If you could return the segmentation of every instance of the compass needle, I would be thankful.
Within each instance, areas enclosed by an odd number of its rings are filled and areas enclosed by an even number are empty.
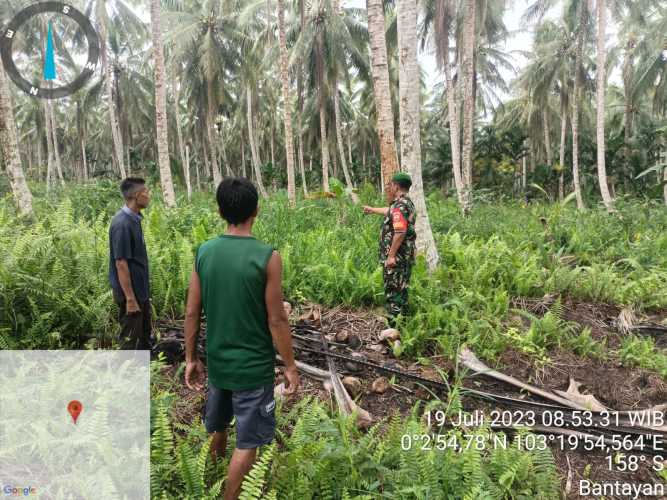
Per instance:
[[[51,81],[56,79],[56,74],[55,59],[52,28],[52,23],[49,23],[48,27],[46,51],[44,67],[44,80]]]

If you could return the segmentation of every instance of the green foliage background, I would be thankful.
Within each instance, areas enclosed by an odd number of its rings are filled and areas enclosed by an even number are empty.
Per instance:
[[[542,297],[546,293],[633,307],[640,310],[667,308],[667,214],[660,203],[618,201],[618,217],[597,209],[579,213],[570,205],[534,203],[526,207],[518,204],[479,200],[471,217],[462,218],[455,202],[436,192],[429,197],[429,212],[442,262],[433,275],[428,275],[421,257],[413,274],[411,298],[412,315],[403,321],[403,352],[416,355],[434,347],[451,356],[464,341],[485,359],[492,359],[509,345],[517,345],[517,337],[504,326],[510,312],[511,296]],[[108,284],[108,222],[122,202],[114,183],[100,182],[94,185],[71,187],[53,197],[37,196],[37,219],[28,222],[17,219],[8,198],[0,206],[0,348],[58,348],[111,346],[115,335],[115,309]],[[357,307],[375,307],[383,304],[381,270],[376,259],[380,218],[366,215],[346,199],[300,201],[295,210],[290,209],[282,192],[261,203],[255,234],[279,250],[284,260],[284,288],[287,299]],[[161,318],[182,317],[194,251],[198,244],[225,231],[211,193],[197,193],[191,202],[181,198],[178,209],[167,210],[157,198],[145,213],[144,230],[149,253],[154,313]],[[624,350],[622,360],[667,374],[667,360],[648,340],[641,340],[642,346]],[[360,190],[363,203],[381,205],[380,197],[369,185]],[[567,332],[561,336],[537,336],[540,349],[569,339]]]

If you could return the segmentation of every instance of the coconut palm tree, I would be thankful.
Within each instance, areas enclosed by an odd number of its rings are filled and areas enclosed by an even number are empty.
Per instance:
[[[399,75],[399,100],[400,136],[402,168],[410,173],[412,180],[411,197],[414,201],[417,212],[416,228],[417,234],[417,249],[425,254],[428,268],[433,271],[438,263],[439,257],[431,229],[423,190],[420,121],[420,73],[417,57],[417,0],[398,0],[397,5],[398,23]]]
[[[667,41],[664,36],[667,31],[667,9],[656,4],[655,11],[639,45],[641,50],[638,64],[637,77],[633,93],[633,101],[643,95],[648,95],[652,97],[652,110],[655,115],[663,117],[667,114]]]
[[[136,35],[145,30],[145,26],[128,5],[122,0],[87,0],[85,12],[95,19],[100,37],[100,56],[106,87],[106,95],[113,148],[113,159],[122,178],[127,177],[127,171],[125,166],[124,151],[119,121],[118,106],[114,89],[114,70],[113,65],[109,59],[109,47],[112,35],[120,29],[126,37]]]
[[[181,93],[183,89],[182,79],[176,78],[173,83],[173,113],[176,130],[178,151],[182,166],[188,201],[190,200],[192,192],[190,165],[190,146],[184,143],[182,119],[181,118]],[[181,71],[177,70],[172,70],[172,74],[180,75]]]
[[[536,29],[533,50],[528,63],[522,71],[517,81],[517,85],[525,102],[520,108],[521,122],[527,131],[531,140],[535,145],[540,139],[540,129],[542,129],[548,164],[552,165],[549,127],[550,117],[561,121],[560,134],[559,162],[556,169],[560,171],[559,182],[559,198],[563,200],[565,151],[567,132],[568,106],[571,83],[573,40],[568,29],[560,22],[546,21],[539,24]],[[551,98],[556,96],[559,98],[560,117],[557,112],[552,112]]]
[[[464,189],[464,200],[463,207],[464,213],[469,213],[472,207],[472,179],[473,147],[473,136],[475,112],[474,85],[474,54],[475,48],[476,0],[466,0],[465,5],[466,6],[463,30],[463,70],[464,80],[463,87],[464,91],[463,114],[463,136],[462,159],[462,174]]]
[[[583,75],[582,65],[585,36],[589,19],[589,12],[586,5],[581,2],[575,8],[577,13],[575,18],[579,21],[576,30],[574,80],[572,106],[572,117],[571,121],[572,131],[572,146],[573,168],[572,170],[574,189],[578,210],[584,210],[585,206],[582,195],[580,180],[579,163],[579,127],[581,95],[581,91]]]
[[[220,104],[226,96],[225,83],[225,72],[232,69],[240,56],[237,49],[240,36],[236,29],[233,13],[223,12],[220,2],[212,0],[193,0],[185,4],[172,3],[163,15],[167,29],[164,40],[173,47],[173,57],[184,64],[186,79],[193,91],[191,97],[196,109],[202,109],[203,126],[206,133],[205,140],[215,189],[222,179],[218,160],[219,150],[217,130],[218,117]]]
[[[628,1],[625,9],[619,9],[615,2],[612,3],[612,13],[620,27],[619,32],[620,44],[623,48],[623,58],[622,71],[624,98],[624,113],[623,117],[624,129],[624,155],[625,159],[624,176],[626,187],[631,176],[631,141],[633,134],[634,117],[636,112],[635,86],[638,82],[636,76],[636,63],[638,56],[647,52],[646,48],[655,38],[648,40],[645,34],[649,31],[649,20],[654,12],[655,4],[654,0]]]
[[[310,58],[305,53],[303,59],[314,60],[315,65],[314,72],[317,89],[317,93],[319,117],[319,124],[321,148],[322,188],[325,192],[330,190],[329,181],[329,165],[330,157],[326,123],[326,116],[325,105],[327,96],[326,81],[325,56],[325,21],[327,17],[327,1],[317,0],[312,3],[308,14],[310,19],[306,29],[300,35],[294,53],[300,55],[299,52],[313,50]]]
[[[160,180],[165,204],[169,207],[176,207],[176,202],[171,173],[168,142],[165,69],[164,54],[160,24],[160,0],[151,0],[150,8],[154,64],[155,100],[155,120],[157,136],[158,164],[160,175]]]
[[[284,13],[284,4],[283,0],[277,0],[279,36],[280,54],[280,70],[282,86],[283,100],[283,117],[285,133],[285,142],[288,185],[288,198],[293,205],[296,199],[295,174],[292,123],[292,101],[289,86],[288,61],[288,55],[286,41]],[[303,170],[302,172],[302,181],[303,179]]]
[[[463,62],[465,23],[468,18],[462,2],[451,0],[427,0],[423,2],[424,10],[420,35],[422,47],[431,40],[435,47],[436,61],[445,76],[447,108],[454,180],[460,205],[463,211],[465,204],[465,183],[461,168],[461,93],[464,73]],[[500,67],[509,71],[514,71],[511,61],[501,48],[509,32],[502,21],[506,6],[504,2],[496,0],[486,1],[478,0],[475,7],[478,19],[475,34],[475,44],[473,48],[473,83],[472,96],[475,106],[485,115],[497,108],[501,101],[495,90],[508,93],[509,89],[500,72]],[[450,36],[455,42],[454,46],[450,46]],[[452,51],[454,56],[450,57]]]
[[[460,125],[458,101],[450,64],[450,45],[449,41],[452,25],[456,17],[456,7],[458,2],[451,0],[435,0],[435,8],[429,9],[430,2],[427,6],[426,18],[424,24],[427,30],[431,19],[434,29],[436,52],[436,59],[439,69],[443,70],[445,76],[451,151],[453,176],[460,206],[464,207],[464,188],[461,171],[460,148]],[[434,12],[432,16],[428,14]]]
[[[306,66],[306,71],[309,76],[308,81],[317,94],[317,111],[319,115],[319,123],[322,172],[322,183],[325,190],[329,189],[329,164],[333,159],[330,154],[329,136],[334,134],[328,133],[330,127],[336,127],[336,122],[329,117],[336,116],[335,103],[338,77],[343,68],[350,66],[362,74],[368,71],[365,53],[368,30],[360,23],[358,9],[337,9],[338,4],[329,0],[319,0],[313,2],[308,10],[304,13],[305,23],[300,31],[292,52],[292,65],[302,60]],[[306,130],[306,125],[302,123],[301,131]]]
[[[358,197],[353,190],[354,188],[348,167],[348,163],[345,157],[345,148],[342,136],[342,128],[340,108],[340,101],[338,85],[338,79],[341,72],[344,77],[348,78],[348,70],[347,65],[342,63],[346,62],[344,56],[340,59],[337,58],[333,60],[332,70],[334,74],[332,80],[332,88],[334,100],[334,110],[336,141],[336,148],[339,154],[342,167],[347,188],[354,202],[358,203]],[[332,7],[333,23],[337,31],[346,31],[345,35],[351,39],[351,36],[347,30],[347,26],[341,21],[339,13],[339,4],[338,0],[332,0]],[[366,73],[367,69],[364,63],[363,72]]]
[[[598,179],[603,202],[608,211],[613,211],[613,201],[608,189],[605,161],[605,120],[606,58],[605,38],[606,28],[606,13],[607,9],[605,0],[597,0],[597,60],[596,89],[597,123],[596,129],[597,133],[597,163]]]
[[[394,131],[394,120],[391,99],[387,58],[387,48],[385,38],[385,21],[383,9],[383,4],[381,0],[366,0],[368,16],[368,28],[370,40],[371,62],[377,122],[377,130],[380,146],[381,175],[383,185],[388,186],[391,178],[398,169]]]
[[[16,203],[20,214],[25,216],[32,215],[32,195],[27,184],[21,163],[19,149],[16,126],[14,120],[14,113],[8,81],[3,65],[0,63],[0,144],[3,162],[7,171]]]

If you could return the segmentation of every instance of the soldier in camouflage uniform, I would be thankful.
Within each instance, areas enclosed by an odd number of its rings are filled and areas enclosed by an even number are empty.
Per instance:
[[[401,172],[394,175],[387,193],[389,199],[393,200],[390,206],[381,208],[364,207],[364,212],[384,215],[380,238],[380,248],[379,257],[384,270],[383,274],[386,303],[386,308],[391,317],[390,324],[399,313],[405,315],[407,311],[409,282],[415,259],[415,246],[416,234],[415,229],[416,213],[415,206],[407,194],[411,186],[411,178],[406,174]]]

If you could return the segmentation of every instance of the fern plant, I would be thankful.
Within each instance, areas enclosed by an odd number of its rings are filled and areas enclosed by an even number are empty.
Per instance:
[[[265,448],[243,481],[239,500],[260,500],[266,498],[265,492],[267,477],[273,458],[275,451],[275,443],[274,443]],[[275,496],[275,492],[272,494]]]

